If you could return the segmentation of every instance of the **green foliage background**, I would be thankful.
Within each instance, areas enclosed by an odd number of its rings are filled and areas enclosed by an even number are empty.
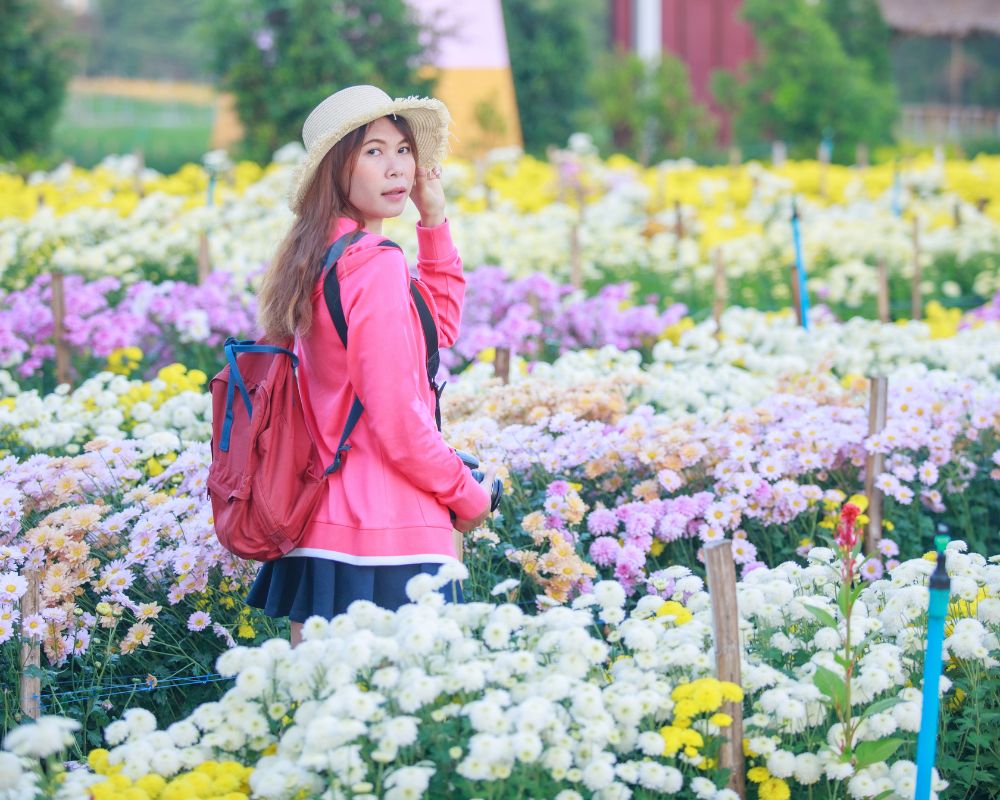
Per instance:
[[[243,155],[266,161],[276,148],[301,137],[302,124],[311,109],[328,94],[351,84],[375,83],[392,96],[432,94],[434,81],[417,73],[428,60],[434,44],[425,45],[413,9],[403,0],[373,0],[364,4],[308,0],[204,0],[204,31],[213,44],[214,66],[222,88],[236,93],[238,113],[247,130]]]
[[[605,53],[600,58],[588,86],[593,98],[591,128],[598,130],[599,140],[611,144],[615,151],[631,154],[645,165],[668,158],[676,158],[711,145],[716,125],[708,110],[695,101],[686,65],[677,58],[665,54],[658,62],[648,63],[635,54]]]
[[[605,4],[592,0],[502,0],[505,28],[525,151],[534,155],[543,155],[548,145],[564,146],[570,134],[581,129],[580,117],[590,103],[586,86],[598,52],[606,46],[601,30]]]
[[[738,142],[752,144],[764,140],[778,139],[786,142],[793,156],[815,157],[818,142],[828,135],[834,140],[834,159],[852,160],[858,143],[874,146],[891,141],[897,105],[894,86],[888,78],[878,32],[858,31],[867,23],[870,13],[869,2],[812,4],[803,0],[744,0],[743,15],[751,25],[761,56],[747,66],[743,83],[725,72],[713,75],[713,90],[723,103],[735,112],[734,131]]]
[[[88,44],[84,58],[83,73],[90,76],[123,76],[163,80],[194,81],[212,80],[210,43],[198,34],[205,4],[200,0],[170,0],[166,2],[137,2],[133,0],[94,0],[89,17],[83,17]]]
[[[53,4],[47,0],[0,0],[0,120],[0,159],[11,159],[28,152],[43,150],[48,144],[65,95],[66,84],[72,71],[72,50],[67,30]]]

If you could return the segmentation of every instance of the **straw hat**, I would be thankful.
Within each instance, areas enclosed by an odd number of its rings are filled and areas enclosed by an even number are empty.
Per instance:
[[[413,97],[392,99],[381,89],[368,85],[358,85],[345,88],[329,96],[313,109],[304,123],[302,137],[307,153],[294,172],[288,200],[291,210],[298,214],[305,194],[321,161],[335,144],[353,130],[384,116],[399,115],[409,123],[416,141],[420,167],[431,167],[440,163],[447,151],[450,115],[444,103],[438,99]]]

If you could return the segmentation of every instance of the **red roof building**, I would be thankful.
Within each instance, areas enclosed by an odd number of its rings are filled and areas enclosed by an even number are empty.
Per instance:
[[[732,72],[754,55],[754,42],[750,28],[738,15],[743,0],[612,0],[612,41],[616,47],[650,59],[658,58],[664,51],[686,62],[696,99],[714,110],[722,122],[722,138],[727,141],[729,130],[728,121],[715,104],[709,88],[712,72],[721,68]]]

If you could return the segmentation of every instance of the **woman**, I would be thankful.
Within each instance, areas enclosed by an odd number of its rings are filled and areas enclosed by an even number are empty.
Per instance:
[[[452,527],[466,533],[486,521],[491,498],[440,435],[434,420],[435,396],[426,374],[427,347],[411,293],[408,265],[400,250],[383,244],[382,221],[400,215],[409,196],[419,212],[417,265],[425,299],[437,324],[440,346],[449,347],[458,335],[465,284],[461,261],[450,237],[438,164],[447,149],[449,113],[437,99],[393,99],[375,86],[353,86],[331,95],[311,112],[302,129],[307,153],[294,178],[289,203],[297,218],[262,280],[259,296],[259,323],[268,340],[293,338],[300,361],[298,379],[306,420],[324,463],[332,463],[355,396],[365,407],[351,435],[341,468],[327,479],[327,490],[296,551],[261,568],[247,601],[272,616],[290,616],[293,645],[300,640],[302,623],[313,614],[331,618],[359,598],[393,610],[406,602],[405,585],[408,578],[457,559]],[[348,334],[346,348],[339,337],[325,302],[322,278],[323,256],[332,243],[355,232],[335,267]],[[447,594],[459,600],[457,584]]]

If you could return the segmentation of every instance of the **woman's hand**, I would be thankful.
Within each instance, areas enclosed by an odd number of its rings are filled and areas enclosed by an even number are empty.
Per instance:
[[[491,515],[491,502],[488,498],[486,507],[480,515],[473,519],[456,519],[453,523],[455,529],[464,534],[468,533],[482,526]],[[492,487],[496,472],[495,468],[490,468],[485,471],[481,484],[486,487],[488,491]]]
[[[474,519],[457,519],[452,523],[455,529],[464,534],[470,533],[483,525],[490,516],[490,511],[488,505],[481,515]]]
[[[441,167],[425,168],[417,166],[415,176],[415,182],[410,194],[410,198],[420,214],[420,224],[424,227],[434,227],[444,222],[445,197],[443,187],[440,179]]]

